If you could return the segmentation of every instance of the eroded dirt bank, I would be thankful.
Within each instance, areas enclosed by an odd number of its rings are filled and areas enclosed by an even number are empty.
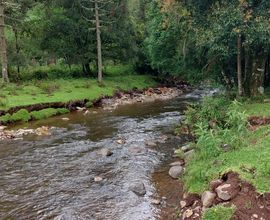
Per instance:
[[[268,220],[270,217],[270,194],[261,194],[257,193],[255,188],[249,183],[240,179],[238,174],[233,172],[229,172],[225,174],[219,179],[213,181],[209,185],[209,191],[205,191],[202,195],[194,194],[184,194],[183,199],[180,203],[181,213],[181,219],[184,220],[198,219],[198,220],[202,219],[203,211],[207,208],[221,204],[227,207],[235,206],[235,212],[233,215],[232,220],[249,220],[247,219],[256,220],[256,219],[263,220]]]

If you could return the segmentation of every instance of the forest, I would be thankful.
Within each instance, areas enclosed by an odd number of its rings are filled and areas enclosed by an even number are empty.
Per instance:
[[[101,83],[103,72],[106,72],[106,66],[112,66],[116,64],[131,65],[135,72],[144,74],[169,75],[179,76],[189,81],[194,82],[204,79],[212,79],[225,85],[229,88],[238,87],[239,95],[256,96],[263,92],[263,88],[269,86],[269,47],[270,43],[269,10],[269,0],[244,0],[222,1],[217,0],[153,1],[134,0],[130,1],[109,1],[101,0],[96,2],[84,0],[34,1],[29,0],[13,1],[3,1],[1,3],[1,39],[2,77],[4,81],[18,82],[37,79],[75,77],[97,77]]]
[[[0,219],[37,219],[144,220],[148,219],[163,220],[265,220],[270,219],[270,150],[270,0],[0,0]]]

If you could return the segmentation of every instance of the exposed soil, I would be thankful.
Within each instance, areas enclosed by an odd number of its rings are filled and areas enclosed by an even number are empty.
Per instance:
[[[249,124],[252,126],[261,126],[270,124],[270,117],[253,116],[252,116],[248,118]]]
[[[249,183],[240,179],[238,173],[230,172],[222,176],[220,185],[219,184],[213,187],[210,187],[215,193],[218,186],[226,184],[231,185],[225,190],[232,196],[228,201],[224,201],[217,196],[213,202],[212,206],[213,205],[223,204],[225,206],[231,206],[233,205],[237,208],[231,220],[243,220],[254,219],[266,220],[270,219],[270,194],[261,194],[257,193],[255,187]],[[189,220],[194,219],[202,219],[202,212],[203,208],[200,196],[195,194],[192,194],[185,197],[182,202],[185,206],[181,211],[182,215],[181,219]]]

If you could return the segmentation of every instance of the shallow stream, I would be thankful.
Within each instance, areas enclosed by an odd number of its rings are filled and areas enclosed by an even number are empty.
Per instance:
[[[180,182],[171,179],[168,174],[169,163],[173,161],[172,155],[175,148],[185,142],[184,138],[174,137],[173,132],[175,127],[179,122],[188,102],[193,102],[198,99],[192,95],[184,95],[173,100],[159,101],[121,106],[113,111],[96,110],[87,115],[78,112],[32,123],[27,127],[35,128],[45,125],[53,128],[51,136],[41,136],[31,135],[25,136],[23,140],[11,141],[1,141],[0,149],[0,219],[65,219],[126,220],[171,219],[176,212],[175,205],[180,203],[182,188]],[[130,185],[138,180],[144,183],[147,192],[144,197],[138,196],[129,190]],[[103,148],[109,148],[114,154],[109,157],[104,157],[98,153]],[[96,175],[104,179],[100,182],[93,181]],[[159,199],[162,203],[158,205],[153,204],[153,199]],[[156,142],[157,146],[147,146],[147,142]],[[120,139],[125,140],[124,145],[116,142]],[[63,121],[62,117],[68,117],[70,121]]]

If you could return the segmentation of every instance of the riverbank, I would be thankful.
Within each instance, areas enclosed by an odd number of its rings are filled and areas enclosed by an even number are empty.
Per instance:
[[[52,81],[37,81],[29,83],[17,84],[11,84],[6,85],[1,88],[0,105],[0,121],[2,125],[20,122],[21,121],[26,122],[33,119],[34,120],[47,118],[54,115],[63,114],[76,109],[76,107],[91,107],[92,105],[91,101],[105,96],[110,97],[117,91],[129,91],[135,88],[141,90],[150,87],[157,86],[158,83],[152,77],[143,75],[128,75],[126,76],[117,76],[107,77],[102,85],[98,84],[94,79],[60,79]],[[33,115],[29,114],[34,111],[35,111]],[[51,110],[53,109],[59,109],[57,110]]]
[[[26,84],[19,85],[13,84],[9,84],[3,87],[0,99],[0,125],[4,125],[43,119],[53,116],[66,113],[84,108],[89,108],[94,106],[98,106],[107,99],[111,101],[107,101],[108,108],[112,108],[118,105],[119,100],[124,103],[132,103],[132,100],[138,102],[144,101],[148,98],[153,99],[161,97],[166,98],[165,93],[173,93],[172,91],[168,91],[156,89],[148,90],[148,93],[141,101],[139,96],[144,93],[147,88],[155,88],[159,85],[164,86],[174,87],[182,91],[186,91],[189,87],[184,81],[177,81],[164,80],[160,83],[153,77],[145,75],[129,75],[127,76],[119,76],[107,77],[102,84],[98,84],[95,80],[91,79],[64,79],[52,81],[38,81],[34,82],[34,85]],[[157,97],[152,96],[157,92]]]
[[[220,219],[224,220],[235,219],[239,220],[254,219],[269,219],[270,213],[267,207],[270,202],[270,167],[268,161],[270,160],[269,147],[270,140],[269,135],[270,124],[269,115],[270,103],[265,100],[265,102],[255,102],[247,101],[240,103],[235,101],[233,102],[224,97],[205,100],[201,106],[193,106],[186,113],[186,124],[182,124],[180,131],[187,130],[187,125],[190,132],[196,137],[194,142],[189,145],[193,150],[193,154],[186,164],[185,168],[185,172],[182,178],[187,192],[184,196],[181,202],[180,213],[182,219],[194,219],[213,220]]]
[[[76,111],[83,112],[84,115],[92,114],[96,111],[89,111],[89,107],[100,108],[111,111],[115,109],[119,106],[138,103],[151,102],[158,100],[165,100],[172,99],[182,94],[190,88],[186,84],[182,84],[177,87],[167,88],[169,87],[160,87],[144,89],[141,90],[137,88],[129,91],[119,91],[115,92],[113,96],[103,96],[97,99],[93,100],[88,100],[88,99],[76,101],[71,101],[67,103],[60,102],[58,103],[42,103],[33,105],[25,106],[20,106],[10,109],[4,116],[0,117],[0,124],[4,125],[17,122],[26,122],[30,121],[43,119],[58,115],[69,113],[69,111]],[[50,133],[49,128],[45,126],[34,130],[33,129],[5,130],[6,127],[0,125],[0,140],[11,139],[19,139],[28,134],[45,135],[49,135]],[[68,116],[61,119],[67,121],[69,120]],[[50,107],[55,107],[55,109]],[[13,121],[12,119],[17,119]]]

